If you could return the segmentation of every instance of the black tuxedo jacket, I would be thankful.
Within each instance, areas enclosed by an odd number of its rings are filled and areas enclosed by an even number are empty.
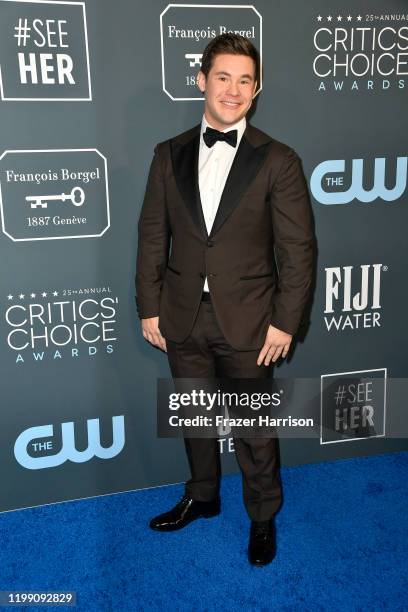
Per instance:
[[[256,128],[247,124],[230,170],[211,232],[207,234],[200,198],[198,182],[198,162],[200,125],[157,145],[149,174],[139,225],[139,238],[136,271],[136,300],[140,319],[159,316],[159,328],[164,337],[176,342],[183,342],[191,331],[199,308],[204,281],[207,276],[214,309],[221,329],[228,342],[237,350],[254,350],[263,346],[269,324],[291,334],[297,331],[311,290],[314,253],[314,240],[311,205],[305,179],[299,158],[295,151]]]

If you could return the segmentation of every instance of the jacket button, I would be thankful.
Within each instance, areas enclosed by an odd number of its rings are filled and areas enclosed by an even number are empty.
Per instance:
[[[213,247],[214,245],[214,241],[212,239],[208,239],[207,242],[207,247]]]
[[[216,273],[209,273],[208,276],[211,277],[215,277],[216,275]]]

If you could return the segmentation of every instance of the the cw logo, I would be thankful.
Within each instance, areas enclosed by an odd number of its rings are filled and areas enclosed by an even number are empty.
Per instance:
[[[322,204],[346,204],[355,199],[363,203],[371,202],[378,198],[388,202],[395,201],[404,193],[407,183],[407,175],[408,157],[398,157],[395,182],[395,186],[389,190],[385,185],[385,158],[376,158],[374,166],[374,184],[370,190],[364,189],[363,184],[363,159],[352,159],[352,176],[351,185],[347,190],[339,191],[327,191],[326,188],[341,187],[343,183],[343,176],[336,177],[326,176],[335,173],[345,173],[345,160],[328,160],[321,163],[313,171],[310,182],[311,191],[315,199]]]
[[[124,425],[124,416],[112,416],[112,445],[108,447],[101,447],[99,419],[91,419],[87,420],[88,447],[82,451],[78,451],[75,445],[74,422],[66,422],[61,424],[62,440],[62,446],[60,451],[56,453],[51,453],[45,456],[34,457],[27,453],[27,448],[30,443],[34,451],[52,450],[52,441],[40,442],[40,439],[53,437],[53,425],[45,425],[28,428],[19,435],[14,446],[15,457],[19,464],[28,469],[40,469],[58,466],[69,460],[76,463],[86,462],[96,456],[102,459],[109,459],[116,456],[122,451],[125,442]]]

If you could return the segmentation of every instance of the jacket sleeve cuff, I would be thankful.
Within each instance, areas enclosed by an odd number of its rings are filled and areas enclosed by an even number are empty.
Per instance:
[[[149,300],[151,301],[144,300],[142,304],[136,295],[135,298],[139,320],[140,319],[144,319],[151,318],[159,316],[159,305],[155,301]]]

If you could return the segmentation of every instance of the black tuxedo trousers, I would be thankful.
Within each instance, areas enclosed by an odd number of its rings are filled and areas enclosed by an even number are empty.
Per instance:
[[[256,362],[260,350],[240,351],[233,348],[226,340],[220,328],[211,302],[203,301],[200,305],[193,329],[188,338],[180,344],[167,339],[168,356],[172,377],[179,378],[265,378],[272,376],[272,366],[258,366]],[[282,495],[279,465],[279,453],[278,440],[274,438],[234,438],[234,444],[236,456],[242,475],[244,504],[251,520],[262,521],[270,519],[277,511],[281,505]],[[192,478],[186,483],[185,492],[195,500],[210,501],[219,495],[221,473],[219,449],[219,441],[214,438],[184,438]]]

